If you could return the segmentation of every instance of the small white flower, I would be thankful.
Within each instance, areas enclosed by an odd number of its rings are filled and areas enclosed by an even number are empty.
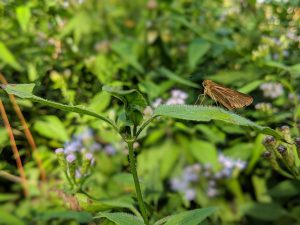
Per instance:
[[[207,192],[207,196],[210,197],[216,197],[214,196],[218,195],[218,190],[215,188],[208,188]]]
[[[245,169],[247,165],[248,164],[244,161],[239,159],[236,161],[235,162],[235,167],[241,170]]]
[[[193,189],[187,189],[185,192],[185,198],[190,201],[195,199],[196,197],[196,191]]]
[[[162,98],[159,98],[155,100],[152,104],[153,107],[156,108],[163,103],[163,102]]]
[[[261,84],[260,88],[263,92],[264,97],[268,97],[272,99],[274,99],[282,95],[284,91],[283,86],[279,83],[270,82],[268,83]]]
[[[144,109],[143,114],[148,117],[152,116],[153,112],[153,109],[149,106],[148,106]]]
[[[82,174],[81,174],[79,169],[76,169],[75,173],[75,177],[78,179],[80,179],[82,176]]]
[[[185,190],[188,186],[188,183],[187,182],[182,180],[179,178],[173,178],[170,183],[171,185],[171,189],[175,191],[181,191]]]

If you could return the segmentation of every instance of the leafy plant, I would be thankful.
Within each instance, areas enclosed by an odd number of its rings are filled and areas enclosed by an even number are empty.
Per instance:
[[[133,178],[138,202],[142,215],[145,224],[149,224],[148,213],[146,209],[141,190],[136,168],[136,160],[134,154],[134,149],[133,145],[139,135],[150,123],[153,119],[159,116],[166,116],[188,120],[202,121],[219,120],[238,125],[251,127],[263,133],[272,134],[277,137],[281,137],[278,133],[270,128],[259,126],[252,122],[231,112],[226,111],[218,108],[198,106],[172,105],[165,105],[159,106],[148,120],[143,120],[143,111],[146,106],[146,100],[140,92],[136,90],[124,90],[117,88],[105,86],[103,90],[108,92],[120,99],[124,105],[124,111],[117,117],[122,122],[117,125],[117,121],[113,121],[106,117],[83,108],[79,106],[70,106],[43,99],[32,94],[32,92],[34,85],[30,84],[18,84],[14,85],[2,85],[1,87],[9,94],[13,94],[19,97],[37,102],[66,111],[76,112],[82,114],[93,116],[106,122],[110,125],[122,136],[123,140],[127,143],[129,151],[129,159],[131,171]],[[139,220],[125,214],[106,214],[102,213],[99,217],[106,217],[120,224],[124,224],[128,221],[133,220],[127,224],[142,224],[142,221],[138,222]],[[177,220],[174,216],[170,221]],[[165,224],[172,224],[175,222],[168,222]],[[197,225],[200,221],[196,220]],[[69,180],[72,185],[74,183]],[[132,221],[136,219],[136,223]],[[211,214],[212,210],[207,215]],[[196,223],[188,222],[192,224]]]

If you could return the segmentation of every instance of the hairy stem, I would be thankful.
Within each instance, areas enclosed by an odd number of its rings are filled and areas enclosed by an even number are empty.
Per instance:
[[[133,141],[128,141],[127,144],[128,144],[129,152],[129,158],[131,171],[134,181],[137,197],[140,210],[142,214],[143,219],[146,225],[150,224],[149,223],[145,205],[143,199],[139,182],[137,173],[136,164],[136,160],[134,154]]]

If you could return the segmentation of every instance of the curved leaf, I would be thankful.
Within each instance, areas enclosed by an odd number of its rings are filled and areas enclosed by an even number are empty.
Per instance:
[[[247,215],[254,218],[265,221],[274,221],[278,220],[283,216],[287,214],[287,212],[281,205],[274,203],[250,203],[242,206],[242,211]]]
[[[72,220],[76,221],[80,223],[88,223],[92,221],[92,216],[90,213],[82,211],[82,212],[73,211],[59,210],[48,210],[44,212],[37,216],[39,221],[48,221],[52,219]]]
[[[218,107],[197,106],[191,105],[161,105],[156,108],[154,112],[154,116],[166,116],[174,118],[187,120],[200,121],[205,122],[213,120],[218,120],[237,125],[250,127],[259,132],[266,134],[271,135],[278,139],[282,139],[281,135],[274,130],[268,127],[265,127],[258,125],[251,121],[245,118],[234,113],[223,109]]]
[[[209,50],[211,46],[209,42],[205,40],[200,38],[196,38],[189,44],[188,49],[188,63],[191,70],[194,70],[197,65],[197,64],[208,51]]]
[[[19,71],[23,70],[21,66],[15,58],[11,51],[9,50],[3,42],[0,42],[0,60],[9,65],[15,69]]]
[[[198,84],[184,78],[180,76],[179,76],[171,71],[165,68],[160,68],[158,71],[163,75],[173,81],[180,84],[195,88],[199,88],[199,85]]]
[[[98,213],[94,218],[102,218],[104,217],[110,220],[119,225],[145,225],[145,223],[139,218],[130,214],[126,213],[118,213],[120,212],[114,213],[108,213],[100,212],[102,213]]]
[[[141,112],[143,112],[144,108],[147,106],[147,102],[143,95],[137,90],[135,89],[126,90],[122,90],[121,87],[117,86],[110,86],[106,85],[102,87],[102,90],[107,92],[119,99],[123,102],[126,108],[130,105],[130,107],[135,109]]]
[[[192,210],[173,215],[166,217],[156,222],[155,225],[165,224],[166,225],[197,225],[199,224],[209,216],[216,211],[216,208],[210,207],[206,208],[204,208]]]
[[[0,224],[8,224],[21,225],[25,225],[25,222],[19,218],[9,213],[8,213],[1,209],[0,212]]]
[[[87,109],[83,106],[78,106],[66,105],[52,101],[44,99],[33,94],[32,93],[35,84],[10,84],[6,85],[0,85],[2,89],[8,93],[8,94],[12,94],[24,99],[28,99],[32,101],[41,103],[48,106],[62,110],[71,112],[75,112],[81,114],[92,116],[105,121],[110,124],[114,126],[112,121],[111,121],[107,118],[101,115]]]

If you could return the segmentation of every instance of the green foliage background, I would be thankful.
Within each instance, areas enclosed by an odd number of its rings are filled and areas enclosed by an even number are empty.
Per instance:
[[[174,0],[158,1],[130,0],[41,1],[35,0],[25,1],[1,0],[0,5],[0,71],[9,83],[36,83],[35,94],[44,98],[69,105],[83,105],[89,109],[114,119],[122,109],[121,103],[102,90],[103,85],[124,85],[131,89],[138,89],[146,96],[150,106],[157,98],[168,99],[172,89],[179,89],[188,93],[187,104],[193,104],[202,90],[201,84],[204,79],[210,79],[253,96],[254,104],[237,112],[260,125],[275,128],[288,124],[294,137],[299,135],[297,127],[299,121],[300,35],[300,2],[296,0],[259,1],[251,0]],[[300,211],[299,202],[300,190],[298,181],[286,179],[272,170],[271,166],[260,157],[264,150],[262,143],[263,135],[244,127],[233,126],[222,122],[196,123],[170,119],[158,119],[138,141],[138,169],[145,198],[151,209],[153,222],[168,215],[202,207],[217,206],[218,210],[211,219],[205,220],[202,224],[300,224],[299,215]],[[129,197],[134,188],[128,168],[126,149],[119,136],[103,122],[90,117],[60,111],[22,99],[17,99],[32,131],[48,177],[48,182],[42,186],[38,185],[39,171],[32,157],[21,127],[7,96],[2,91],[0,95],[10,120],[30,184],[30,198],[22,197],[20,185],[0,176],[0,224],[55,224],[71,224],[86,223],[90,218],[84,212],[100,213],[98,217],[105,217],[105,210],[124,210],[137,214],[133,199]],[[84,206],[86,196],[75,196],[84,211],[77,215],[69,209],[74,197],[62,195],[60,191],[66,182],[53,151],[87,127],[93,128],[100,143],[113,145],[120,152],[113,156],[108,156],[102,152],[98,153],[95,166],[86,186],[90,194],[97,198],[113,199],[122,196],[115,202],[96,202],[92,205]],[[197,186],[197,197],[193,202],[188,201],[179,193],[170,190],[169,180],[182,172],[185,166],[195,163],[209,163],[217,170],[219,166],[217,156],[219,151],[230,157],[248,161],[247,169],[220,184],[221,193],[218,197],[210,198],[205,194],[205,178]],[[0,126],[0,170],[18,175],[5,128]],[[268,82],[280,83],[283,87],[283,93],[275,99],[265,97],[259,86]],[[265,108],[254,107],[260,103],[271,103]],[[206,100],[203,104],[213,104]],[[102,219],[103,224],[110,223]]]

